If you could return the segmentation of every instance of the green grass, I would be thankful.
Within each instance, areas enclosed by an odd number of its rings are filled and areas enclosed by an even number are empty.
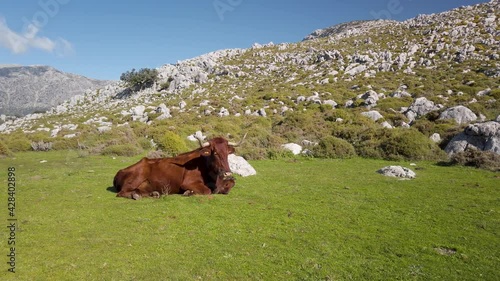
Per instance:
[[[236,185],[229,195],[183,197],[173,196],[135,201],[115,197],[108,189],[117,170],[137,161],[141,157],[119,157],[95,156],[79,158],[77,152],[17,153],[15,159],[0,159],[0,182],[7,187],[7,166],[16,167],[18,229],[16,233],[17,274],[7,272],[7,227],[0,231],[2,242],[0,280],[497,280],[500,257],[499,174],[471,168],[439,166],[429,162],[418,162],[417,168],[409,166],[409,162],[391,162],[355,158],[346,160],[271,160],[251,162],[259,175],[245,178],[239,177]],[[392,163],[412,168],[418,174],[415,180],[400,180],[379,175],[375,171]],[[7,193],[4,187],[0,200],[4,205],[0,212],[0,219],[7,225]],[[449,250],[450,256],[439,252]]]

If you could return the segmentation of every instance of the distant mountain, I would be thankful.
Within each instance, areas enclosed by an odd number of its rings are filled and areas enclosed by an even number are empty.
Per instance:
[[[8,65],[0,65],[0,114],[9,115],[23,116],[30,113],[39,112],[43,112],[53,107],[77,94],[81,94],[87,90],[94,90],[110,83],[110,81],[104,81],[91,79],[78,75],[63,72],[48,66],[30,66]]]

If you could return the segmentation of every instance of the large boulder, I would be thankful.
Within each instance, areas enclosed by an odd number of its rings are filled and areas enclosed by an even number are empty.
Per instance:
[[[413,104],[409,107],[405,113],[406,117],[412,122],[417,118],[429,113],[433,111],[437,111],[443,107],[442,105],[437,105],[433,102],[428,100],[424,97],[420,97],[415,100]]]
[[[440,120],[447,119],[453,119],[459,124],[465,124],[470,123],[477,120],[477,115],[468,108],[464,106],[459,105],[459,106],[452,107],[447,109],[440,114],[439,118]]]
[[[487,121],[489,122],[471,124],[466,127],[463,132],[455,136],[448,144],[444,150],[450,155],[455,153],[462,152],[469,148],[474,148],[483,151],[491,151],[500,155],[500,122],[494,121]]]
[[[228,159],[229,165],[232,172],[239,175],[244,177],[254,175],[256,175],[256,171],[243,157],[232,154],[229,154]]]

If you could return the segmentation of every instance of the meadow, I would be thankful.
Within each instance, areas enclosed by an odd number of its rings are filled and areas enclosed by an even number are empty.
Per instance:
[[[81,156],[76,151],[18,152],[14,158],[0,159],[0,180],[2,184],[0,218],[5,226],[1,228],[0,280],[497,280],[500,267],[500,174],[468,167],[438,165],[434,162],[417,162],[415,167],[409,163],[356,158],[319,160],[303,158],[249,161],[259,174],[249,177],[237,177],[237,183],[229,195],[218,195],[185,197],[176,195],[136,201],[116,197],[110,187],[115,174],[119,169],[136,162],[141,157]],[[9,167],[14,167],[16,188],[15,273],[9,272],[10,239],[8,200]],[[414,180],[403,180],[381,176],[376,171],[386,165],[402,165],[410,168],[418,174]]]

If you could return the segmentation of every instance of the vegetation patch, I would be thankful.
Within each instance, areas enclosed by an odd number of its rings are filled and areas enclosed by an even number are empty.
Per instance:
[[[500,171],[500,155],[496,153],[489,151],[482,151],[475,149],[468,149],[462,152],[454,153],[451,157],[450,163],[456,165],[472,166],[478,168],[487,169],[493,171]]]

